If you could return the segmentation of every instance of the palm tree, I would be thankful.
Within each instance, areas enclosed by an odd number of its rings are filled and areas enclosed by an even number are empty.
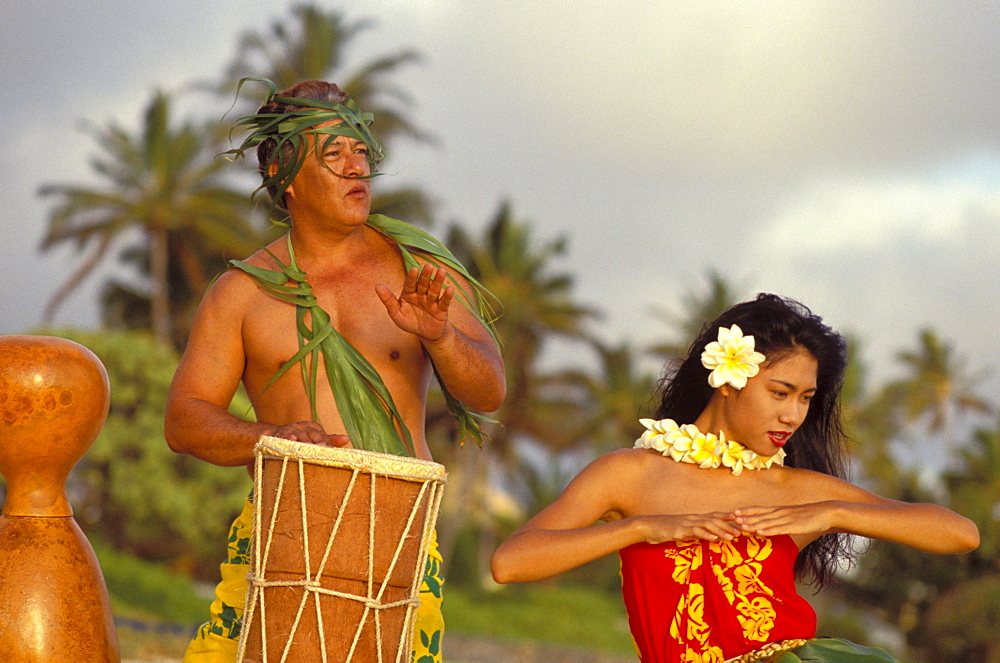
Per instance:
[[[408,49],[375,58],[352,72],[344,71],[345,49],[357,35],[375,25],[369,20],[348,22],[341,12],[334,10],[326,11],[308,3],[293,7],[291,21],[274,21],[266,32],[249,31],[240,38],[236,54],[226,72],[226,80],[221,87],[225,94],[232,96],[238,80],[245,77],[263,77],[272,80],[280,91],[298,82],[312,79],[333,80],[364,110],[375,114],[373,129],[376,139],[386,147],[403,136],[422,141],[432,140],[429,135],[416,127],[408,117],[414,101],[408,94],[387,79],[402,66],[419,61],[418,52]],[[431,200],[414,187],[376,193],[373,199],[372,211],[409,220],[431,223]]]
[[[568,449],[577,439],[572,421],[579,421],[581,403],[579,389],[565,378],[565,372],[542,373],[539,363],[544,342],[556,336],[579,341],[585,338],[583,323],[597,313],[572,301],[572,278],[566,274],[551,274],[552,260],[565,252],[566,242],[562,237],[537,246],[531,233],[531,224],[514,220],[509,203],[503,203],[480,239],[475,239],[459,226],[451,227],[447,244],[475,277],[502,302],[502,313],[496,325],[502,344],[507,380],[507,397],[501,409],[494,415],[501,424],[489,427],[490,440],[481,453],[474,449],[455,450],[453,445],[435,445],[436,457],[457,456],[449,463],[451,491],[442,507],[441,548],[446,560],[450,558],[455,539],[465,517],[479,508],[473,502],[481,492],[476,487],[490,481],[490,468],[497,468],[503,475],[498,481],[516,481],[520,459],[514,447],[516,440],[529,438],[551,450]],[[433,401],[428,407],[428,427],[438,441],[443,437],[454,438],[452,423],[437,413]],[[480,541],[491,541],[490,525]]]
[[[611,346],[592,338],[591,343],[600,360],[599,373],[595,375],[575,370],[564,377],[579,385],[586,395],[586,400],[582,409],[586,414],[575,428],[574,436],[589,441],[597,452],[601,452],[630,445],[644,430],[637,420],[643,416],[649,416],[655,408],[652,397],[656,384],[656,376],[650,372],[638,370],[636,353],[627,342]]]
[[[949,444],[954,441],[954,417],[963,412],[991,413],[992,406],[977,394],[975,390],[982,377],[967,374],[965,367],[965,362],[955,356],[952,346],[944,341],[931,329],[924,329],[919,333],[919,349],[902,351],[896,357],[909,369],[908,377],[892,382],[884,388],[883,402],[890,405],[890,409],[905,422],[912,423],[927,417],[927,432],[942,435]]]
[[[49,218],[49,227],[40,247],[44,250],[69,242],[90,252],[70,277],[56,292],[43,315],[48,324],[60,304],[101,261],[124,232],[138,228],[144,236],[145,272],[149,274],[148,298],[151,310],[151,326],[157,339],[166,342],[171,338],[170,291],[168,273],[175,266],[193,289],[200,290],[208,280],[198,256],[203,255],[206,247],[242,254],[256,245],[254,232],[247,221],[251,214],[247,197],[227,187],[222,178],[223,161],[214,159],[212,151],[206,149],[205,132],[188,122],[174,129],[170,121],[170,96],[157,91],[146,109],[141,133],[133,136],[115,124],[88,129],[105,153],[92,161],[92,167],[108,184],[100,188],[62,184],[47,184],[40,189],[41,196],[54,196],[59,199]]]
[[[538,365],[544,342],[554,337],[585,341],[584,322],[597,316],[596,311],[572,301],[572,277],[567,274],[550,274],[551,260],[565,252],[567,242],[561,237],[540,246],[535,245],[531,232],[531,224],[514,220],[509,203],[502,203],[480,242],[474,242],[462,228],[454,225],[450,231],[448,245],[468,267],[471,273],[502,302],[502,313],[497,323],[498,333],[502,341],[507,381],[507,398],[496,416],[504,424],[492,434],[491,447],[508,460],[512,460],[510,445],[515,436],[528,436],[547,446],[563,449],[574,442],[565,425],[566,416],[578,406],[565,392],[566,382],[560,373],[542,375]]]
[[[980,572],[989,572],[1000,575],[1000,420],[996,420],[992,428],[978,429],[973,435],[973,443],[960,448],[961,471],[946,472],[943,478],[954,508],[976,522],[980,530],[981,542],[979,549],[966,556],[973,569]]]
[[[1000,661],[995,630],[1000,618],[997,601],[1000,595],[1000,429],[1000,420],[991,427],[977,430],[957,450],[961,462],[942,474],[943,494],[931,495],[913,477],[899,479],[898,498],[910,502],[936,501],[975,521],[980,531],[981,543],[978,549],[962,556],[929,555],[905,546],[876,542],[860,560],[856,572],[842,576],[835,590],[847,603],[863,608],[875,606],[904,632],[910,645],[923,655],[912,660],[941,661]]]
[[[722,275],[713,269],[708,272],[709,287],[707,293],[690,290],[682,297],[682,312],[678,315],[662,310],[658,311],[658,317],[674,331],[669,341],[650,347],[650,353],[668,361],[685,356],[688,350],[688,346],[700,333],[704,325],[713,320],[737,303],[737,288]]]
[[[889,408],[879,394],[871,395],[868,386],[868,368],[862,357],[863,342],[853,334],[845,334],[848,351],[848,359],[840,400],[844,425],[850,446],[851,455],[859,461],[858,466],[868,479],[876,481],[875,489],[882,494],[899,494],[909,479],[900,473],[900,469],[892,458],[891,441],[899,432],[899,424],[893,416],[886,416]]]

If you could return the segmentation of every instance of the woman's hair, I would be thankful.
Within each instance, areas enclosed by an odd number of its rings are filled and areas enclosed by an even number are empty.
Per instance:
[[[766,356],[766,363],[778,361],[802,349],[808,351],[817,361],[817,386],[806,417],[787,445],[785,465],[807,469],[846,479],[846,438],[842,426],[839,399],[847,362],[847,348],[843,337],[835,332],[805,306],[795,301],[763,292],[753,300],[735,305],[704,327],[675,371],[667,371],[658,386],[659,404],[655,419],[671,418],[680,424],[693,423],[706,407],[714,391],[708,382],[709,370],[701,364],[701,355],[707,345],[718,338],[718,328],[738,325],[744,334],[753,336],[756,350]],[[819,538],[803,549],[796,561],[795,573],[799,578],[809,577],[820,586],[828,584],[840,562],[854,559],[847,535],[829,534]]]
[[[335,84],[318,80],[306,80],[298,83],[286,90],[280,92],[275,96],[309,99],[332,103],[344,103],[349,99],[348,95]],[[276,159],[275,150],[278,142],[273,138],[266,138],[257,147],[258,169],[265,183],[269,178],[268,169]],[[300,110],[302,106],[272,101],[261,106],[258,110],[257,114],[266,113],[283,114]],[[274,184],[268,184],[267,189],[277,208],[287,212],[282,195],[275,200],[279,188]],[[292,161],[295,149],[291,143],[283,143],[283,155],[277,159],[279,163]]]

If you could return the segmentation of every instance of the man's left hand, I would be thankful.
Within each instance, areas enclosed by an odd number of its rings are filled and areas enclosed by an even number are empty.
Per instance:
[[[432,342],[439,340],[446,332],[448,327],[448,311],[454,296],[454,287],[446,285],[447,271],[442,267],[436,267],[428,263],[420,269],[413,267],[407,274],[401,294],[397,298],[388,286],[380,283],[376,285],[376,291],[391,318],[400,329],[416,335],[425,341]]]

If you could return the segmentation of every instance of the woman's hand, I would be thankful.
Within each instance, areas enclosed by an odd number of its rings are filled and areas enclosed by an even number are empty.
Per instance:
[[[722,539],[728,541],[738,536],[742,530],[735,525],[736,517],[732,514],[719,512],[715,513],[681,515],[671,516],[635,516],[634,521],[646,543],[657,544],[667,541],[679,541],[699,539],[714,541]]]
[[[761,536],[770,536],[785,535],[815,538],[833,531],[834,515],[838,502],[830,501],[787,506],[757,507],[748,507],[735,510],[732,515],[736,525],[743,531]]]
[[[979,532],[974,522],[942,506],[924,503],[909,503],[886,499],[845,483],[846,488],[840,491],[858,499],[834,499],[812,503],[779,507],[750,507],[734,510],[735,524],[744,531],[763,536],[788,535],[794,537],[800,549],[814,539],[827,533],[846,533],[903,544],[926,552],[938,554],[962,554],[975,549],[980,543]]]

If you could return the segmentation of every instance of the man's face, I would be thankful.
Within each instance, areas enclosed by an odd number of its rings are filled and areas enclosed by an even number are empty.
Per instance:
[[[351,226],[363,224],[369,216],[371,202],[368,153],[369,149],[364,142],[350,137],[315,134],[309,137],[310,149],[299,172],[286,191],[286,203],[295,223],[310,218]],[[319,124],[320,128],[337,124],[338,121]]]

